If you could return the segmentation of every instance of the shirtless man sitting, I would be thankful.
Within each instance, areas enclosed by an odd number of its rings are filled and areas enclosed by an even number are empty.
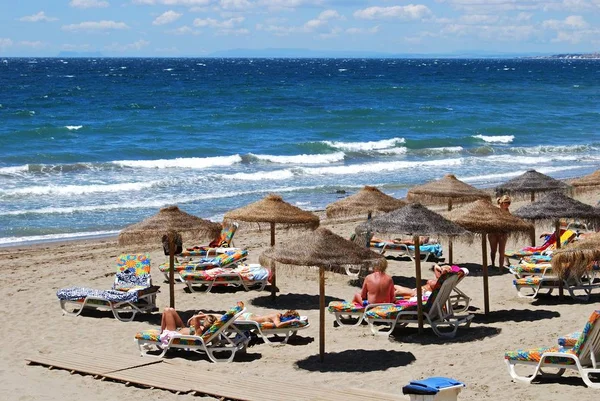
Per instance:
[[[374,272],[366,276],[361,291],[356,293],[353,299],[353,302],[363,305],[363,301],[367,301],[369,304],[380,303],[393,303],[395,300],[395,290],[393,281],[391,277],[385,273],[386,266],[376,266]]]

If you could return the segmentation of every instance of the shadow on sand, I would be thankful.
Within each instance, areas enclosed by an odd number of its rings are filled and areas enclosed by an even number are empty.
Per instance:
[[[303,360],[296,362],[297,368],[313,372],[357,372],[384,371],[390,368],[406,366],[417,360],[411,352],[398,351],[381,349],[382,350],[363,350],[355,349],[334,353],[325,353],[323,362],[320,362],[319,355],[312,355]]]
[[[469,269],[469,276],[474,277],[483,277],[483,268],[481,264],[471,263],[463,263],[457,265],[460,267]],[[496,266],[496,267],[489,265],[488,268],[488,277],[499,276],[503,275],[510,274],[510,271],[504,267],[500,268]]]
[[[486,324],[487,323],[505,322],[507,321],[520,322],[529,321],[531,322],[545,319],[560,318],[560,313],[555,311],[547,310],[534,310],[526,309],[522,310],[518,309],[511,309],[509,310],[500,310],[490,311],[487,315],[483,314],[474,314],[473,322]]]
[[[291,309],[302,310],[314,310],[319,309],[319,295],[309,294],[302,294],[291,293],[287,294],[282,294],[277,296],[274,300],[268,295],[257,297],[251,300],[250,303],[255,306],[274,309],[287,310]],[[335,297],[325,296],[325,303],[326,307],[331,301],[343,301],[343,299]]]
[[[418,344],[422,345],[433,344],[438,344],[442,345],[452,343],[464,343],[481,340],[490,337],[496,336],[501,332],[500,328],[485,326],[479,326],[477,327],[460,327],[457,332],[455,338],[441,338],[436,335],[431,328],[425,327],[423,333],[419,335],[417,327],[406,327],[396,329],[389,337],[390,342],[396,342]]]

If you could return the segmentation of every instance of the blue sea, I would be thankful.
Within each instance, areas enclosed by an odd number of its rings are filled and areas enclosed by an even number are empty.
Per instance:
[[[532,168],[559,179],[581,176],[600,168],[600,60],[518,59],[152,59],[0,58],[0,245],[117,234],[120,229],[154,214],[163,206],[175,204],[187,212],[219,222],[225,212],[260,199],[269,193],[280,193],[285,200],[306,210],[318,210],[368,183],[395,197],[405,197],[408,188],[452,173],[465,182],[480,188],[493,187]]]

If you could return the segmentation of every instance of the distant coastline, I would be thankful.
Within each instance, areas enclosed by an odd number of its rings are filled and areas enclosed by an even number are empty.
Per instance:
[[[600,53],[596,52],[597,53],[585,53],[581,54],[575,53],[563,54],[559,54],[548,56],[541,56],[535,57],[533,58],[542,59],[600,59]]]

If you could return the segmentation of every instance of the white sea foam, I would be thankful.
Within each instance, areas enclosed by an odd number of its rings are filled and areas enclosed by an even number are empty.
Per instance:
[[[522,154],[537,155],[541,154],[554,153],[579,153],[597,149],[588,145],[539,145],[541,146],[527,147],[514,147],[509,150],[512,152]]]
[[[263,155],[257,154],[249,154],[261,160],[268,161],[275,163],[286,164],[322,164],[338,162],[344,160],[345,155],[344,152],[334,152],[336,153],[324,154],[313,154],[307,155],[307,154],[288,156]]]
[[[395,147],[393,148],[377,150],[377,153],[382,154],[390,154],[397,155],[406,154],[407,152],[407,148],[405,147]]]
[[[426,161],[407,161],[383,162],[360,164],[341,166],[337,166],[314,168],[300,168],[301,172],[308,175],[343,175],[369,173],[375,173],[383,171],[395,171],[399,170],[423,167],[440,167],[455,166],[462,165],[463,159],[461,158],[455,158],[451,159],[446,159]]]
[[[475,138],[480,139],[487,143],[511,143],[514,139],[514,135],[496,136],[475,135],[471,137]]]
[[[238,154],[230,156],[219,156],[203,158],[183,158],[169,159],[147,160],[129,160],[113,161],[112,163],[123,167],[146,168],[154,168],[158,169],[167,168],[188,168],[201,169],[220,166],[229,166],[241,162],[242,160]]]
[[[350,142],[328,141],[323,141],[321,142],[331,147],[343,150],[352,151],[368,151],[377,150],[396,147],[396,145],[405,143],[405,138],[396,138],[387,139],[378,141],[358,142]]]
[[[463,152],[464,148],[460,146],[453,146],[449,147],[442,147],[430,148],[416,149],[411,151],[418,154],[431,155],[439,155],[453,153],[458,153]]]
[[[21,166],[1,167],[0,170],[0,175],[11,175],[18,174],[29,171],[29,165],[19,165]]]
[[[74,239],[79,238],[79,239],[92,237],[111,236],[117,235],[120,231],[94,231],[92,232],[64,233],[60,234],[54,234],[19,237],[10,237],[0,238],[0,244],[5,246],[19,243],[38,242],[44,242]]]
[[[97,185],[57,185],[35,186],[4,190],[0,189],[0,194],[11,195],[78,195],[93,193],[108,193],[123,192],[140,191],[152,187],[161,183],[161,181],[152,181],[148,182],[135,182],[115,184]]]
[[[80,125],[76,125],[78,126],[66,126],[64,127],[68,129],[69,130],[78,130],[82,128],[84,126]]]
[[[481,158],[487,161],[515,164],[527,164],[534,165],[538,164],[549,163],[553,161],[577,161],[579,157],[575,156],[565,156],[549,155],[536,157],[534,156],[522,156],[492,155]]]
[[[469,177],[457,177],[461,180],[465,182],[478,182],[501,181],[516,177],[525,173],[527,170],[521,170],[517,171],[492,174],[488,174]],[[577,166],[548,167],[536,168],[536,171],[541,172],[539,173],[547,174],[569,170],[573,170],[580,169],[588,167],[588,166],[577,165]]]
[[[289,169],[283,169],[285,170],[266,171],[251,173],[237,173],[226,175],[222,175],[221,178],[229,180],[255,181],[266,180],[283,180],[292,178],[295,174]]]

